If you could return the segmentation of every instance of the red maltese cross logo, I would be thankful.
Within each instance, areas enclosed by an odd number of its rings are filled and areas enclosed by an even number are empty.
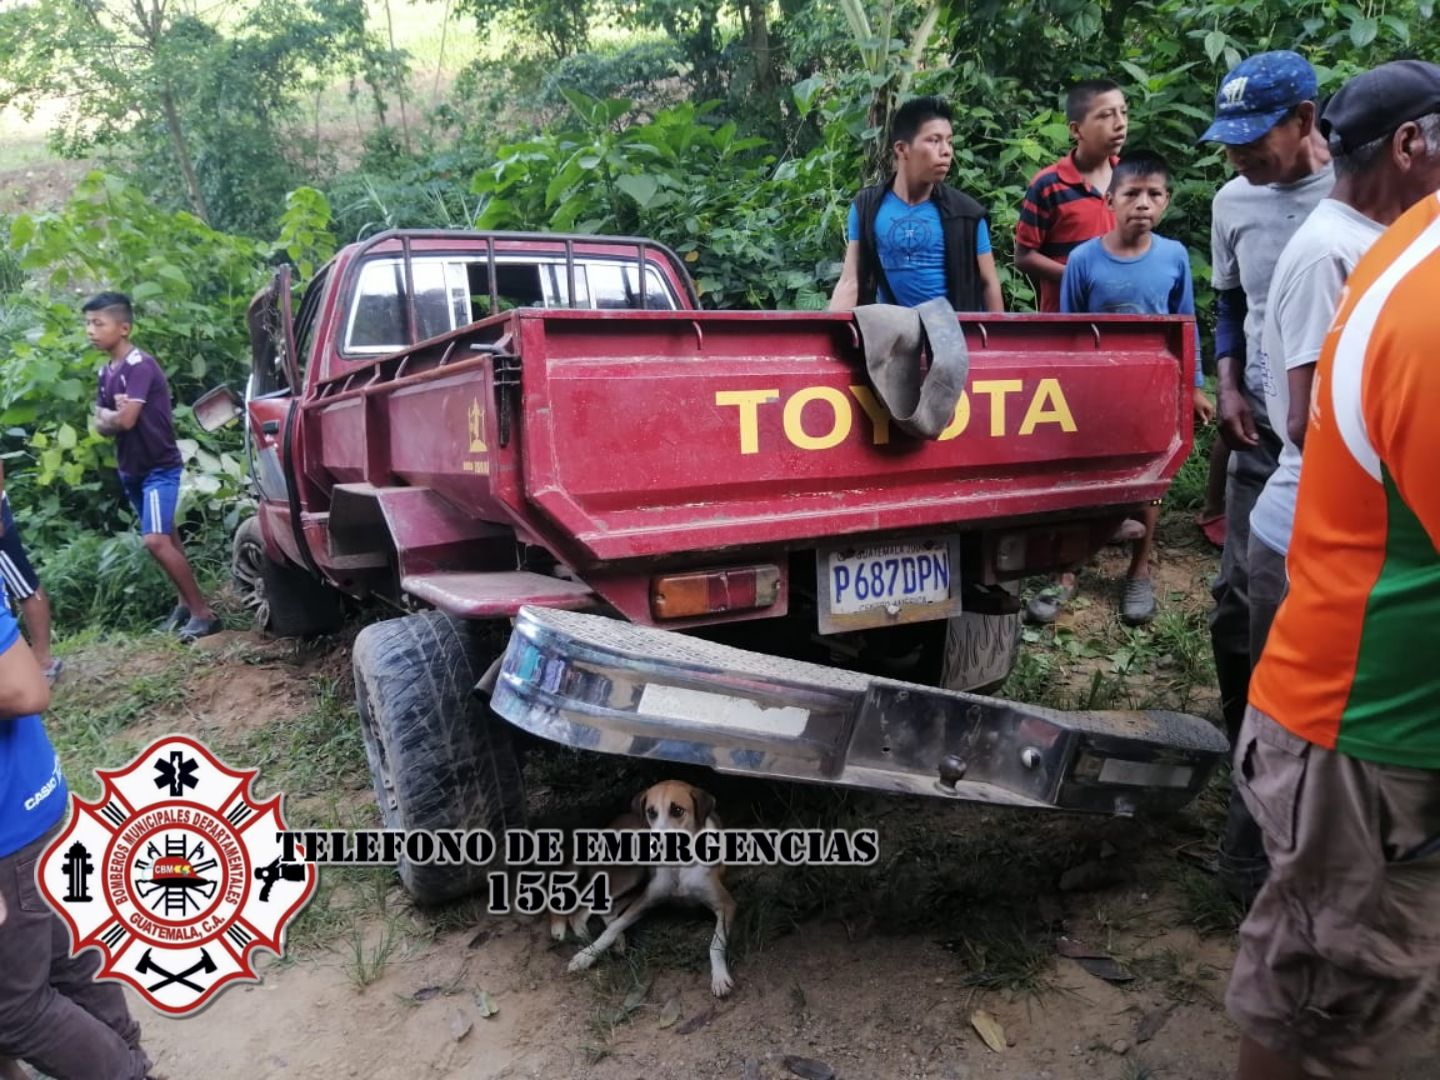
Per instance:
[[[179,1016],[197,1012],[232,982],[259,982],[251,961],[257,948],[282,956],[285,927],[310,899],[317,886],[317,869],[311,864],[282,862],[282,794],[260,803],[250,791],[259,770],[233,770],[195,739],[174,734],[154,742],[120,770],[96,770],[104,789],[95,804],[74,796],[72,820],[42,856],[37,877],[42,893],[71,929],[72,956],[87,948],[99,948],[105,959],[98,977],[125,981],[161,1012]]]

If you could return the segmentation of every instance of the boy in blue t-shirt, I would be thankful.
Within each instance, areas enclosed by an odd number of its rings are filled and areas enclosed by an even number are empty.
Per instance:
[[[47,681],[0,593],[0,1076],[13,1075],[13,1060],[24,1060],[57,1080],[103,1077],[119,1080],[144,1080],[151,1064],[139,1043],[139,1026],[130,1015],[123,991],[115,982],[94,980],[101,963],[93,949],[71,957],[69,931],[37,888],[37,861],[63,822],[68,802],[67,782],[39,715],[50,703]]]
[[[1155,152],[1140,150],[1127,155],[1114,168],[1106,199],[1117,219],[1114,229],[1077,247],[1069,257],[1061,282],[1061,311],[1152,315],[1195,314],[1192,280],[1187,249],[1182,244],[1153,233],[1169,203],[1169,170],[1164,160]],[[1121,598],[1120,615],[1127,624],[1140,625],[1153,619],[1156,609],[1149,564],[1159,506],[1151,504],[1143,513],[1144,535],[1136,539]],[[1198,423],[1209,422],[1215,409],[1203,389],[1203,376],[1199,363],[1200,339],[1197,325],[1195,383],[1192,402]],[[1066,597],[1041,596],[1041,607],[1049,599],[1057,609]]]

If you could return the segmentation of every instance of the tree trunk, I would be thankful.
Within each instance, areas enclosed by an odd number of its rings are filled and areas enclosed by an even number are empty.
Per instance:
[[[768,0],[748,0],[745,6],[748,43],[753,58],[756,89],[762,94],[768,95],[774,92],[779,81],[769,33],[767,12]]]
[[[406,107],[406,99],[408,91],[408,68],[397,82],[397,90],[402,132],[404,138],[406,153],[412,152],[412,147]],[[384,7],[387,23],[388,36],[392,58],[398,57],[395,40],[390,0],[385,0]]]
[[[186,138],[172,92],[168,86],[161,93],[161,101],[170,138],[192,207],[196,215],[208,225],[210,221],[208,210],[192,162]]]

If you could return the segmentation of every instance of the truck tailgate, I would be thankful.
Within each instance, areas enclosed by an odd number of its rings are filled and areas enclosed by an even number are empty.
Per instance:
[[[961,315],[971,359],[968,389],[949,428],[935,441],[912,438],[894,427],[869,390],[854,320],[844,313],[522,311],[515,318],[521,382],[518,476],[498,477],[498,494],[522,518],[536,510],[596,561],[716,548],[931,527],[1146,501],[1161,497],[1189,451],[1192,434],[1190,395],[1195,363],[1192,320],[1184,317]]]

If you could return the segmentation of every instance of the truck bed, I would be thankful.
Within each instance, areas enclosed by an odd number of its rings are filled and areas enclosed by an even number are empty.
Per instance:
[[[450,593],[458,575],[516,570],[506,535],[547,549],[591,584],[617,574],[643,593],[643,571],[719,551],[803,549],[853,538],[872,542],[1002,527],[1133,506],[1162,497],[1192,444],[1193,321],[1183,317],[1024,315],[961,315],[970,354],[968,389],[949,428],[934,440],[915,439],[896,429],[870,391],[855,321],[846,313],[601,311],[520,309],[383,358],[348,364],[340,375],[319,381],[302,406],[303,462],[312,499],[302,522],[313,557],[337,577],[394,562],[398,577]],[[487,589],[447,605],[469,616],[494,607]],[[649,603],[618,585],[600,590],[633,615]]]
[[[517,515],[536,511],[598,561],[719,547],[929,527],[1160,498],[1188,452],[1191,436],[1190,385],[1195,364],[1189,320],[1055,316],[961,317],[972,359],[967,393],[951,427],[934,441],[913,438],[894,428],[870,392],[852,318],[842,314],[525,312],[517,317],[522,410],[518,477],[502,496]]]

